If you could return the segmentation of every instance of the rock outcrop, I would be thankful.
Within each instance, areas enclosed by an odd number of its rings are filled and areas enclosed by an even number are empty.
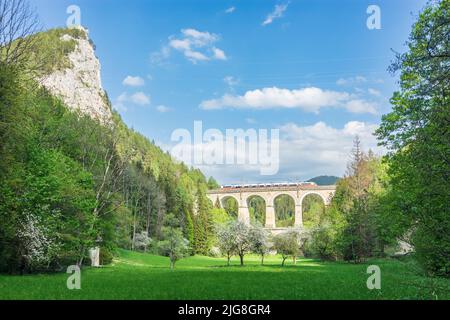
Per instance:
[[[94,48],[88,37],[88,30],[81,28],[86,34],[86,39],[78,39],[72,38],[68,33],[62,36],[60,41],[76,41],[76,47],[68,56],[71,66],[63,70],[58,70],[40,79],[41,84],[45,87],[54,95],[58,97],[71,109],[86,114],[103,123],[110,123],[112,118],[111,109],[109,105],[106,93],[102,86],[100,71],[101,71],[101,66],[99,61],[95,54]]]

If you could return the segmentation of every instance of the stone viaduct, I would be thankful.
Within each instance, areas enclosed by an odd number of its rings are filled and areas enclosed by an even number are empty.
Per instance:
[[[329,205],[335,193],[336,186],[318,186],[314,184],[284,184],[279,185],[254,185],[221,187],[221,189],[208,191],[208,197],[214,204],[218,201],[223,208],[226,200],[231,197],[236,200],[239,208],[238,213],[238,218],[246,223],[250,223],[250,217],[248,205],[248,200],[254,196],[259,196],[265,201],[266,209],[266,215],[265,228],[269,229],[274,233],[278,233],[286,228],[277,228],[275,222],[275,200],[278,196],[287,195],[294,199],[295,207],[294,227],[303,227],[303,217],[302,204],[305,197],[311,194],[316,194],[321,197],[325,205]]]

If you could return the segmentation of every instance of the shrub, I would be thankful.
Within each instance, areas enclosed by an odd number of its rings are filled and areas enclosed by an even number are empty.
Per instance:
[[[222,252],[221,252],[220,248],[219,248],[215,246],[214,246],[210,249],[209,254],[209,256],[214,257],[218,257],[222,256]]]
[[[274,239],[274,247],[277,251],[282,257],[282,265],[284,267],[285,261],[288,257],[292,257],[295,264],[296,258],[302,253],[301,248],[303,244],[302,238],[299,230],[293,228],[275,236]]]
[[[148,248],[151,244],[152,243],[152,239],[149,237],[147,232],[145,231],[141,231],[143,232],[136,233],[134,241],[134,248],[138,250],[142,250],[142,251],[146,252]]]
[[[325,260],[336,260],[336,251],[335,244],[336,238],[332,228],[324,226],[322,226],[315,229],[311,232],[311,239],[307,242],[305,250],[305,255],[309,255]]]
[[[100,250],[100,264],[103,265],[107,265],[112,263],[114,257],[114,253],[113,250],[107,247],[101,247]]]

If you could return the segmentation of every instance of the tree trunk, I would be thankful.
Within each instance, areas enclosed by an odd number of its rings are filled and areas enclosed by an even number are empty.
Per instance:
[[[242,254],[238,255],[240,256],[240,265],[243,266],[244,266],[244,259],[243,261],[244,255]]]
[[[284,256],[282,259],[282,267],[284,267],[285,262],[286,258]]]
[[[231,256],[229,254],[227,257],[227,266],[230,266],[230,260]]]
[[[137,225],[137,206],[139,202],[139,199],[137,198],[134,205],[133,212],[133,227],[132,244],[132,251],[136,250],[135,249],[135,241]]]
[[[84,245],[82,245],[80,250],[80,254],[76,264],[78,266],[81,268],[84,260],[85,255],[85,251],[86,249]]]
[[[77,266],[81,268],[84,260],[84,257],[80,257],[80,258],[77,263]]]
[[[136,213],[134,213],[133,218],[133,230],[132,239],[131,250],[134,251],[135,245],[136,228]]]
[[[264,265],[264,255],[261,255],[261,265]]]
[[[148,236],[150,232],[150,228],[151,210],[151,195],[149,191],[147,201],[147,213],[146,230]]]
[[[296,265],[296,256],[294,256],[293,259],[293,264]]]

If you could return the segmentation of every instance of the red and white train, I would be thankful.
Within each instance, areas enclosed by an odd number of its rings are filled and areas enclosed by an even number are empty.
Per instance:
[[[227,185],[221,186],[221,189],[232,189],[253,188],[261,188],[280,187],[286,187],[307,186],[316,186],[317,184],[313,182],[297,182],[293,183],[289,182],[283,182],[281,183],[272,183],[252,184],[241,184]]]

